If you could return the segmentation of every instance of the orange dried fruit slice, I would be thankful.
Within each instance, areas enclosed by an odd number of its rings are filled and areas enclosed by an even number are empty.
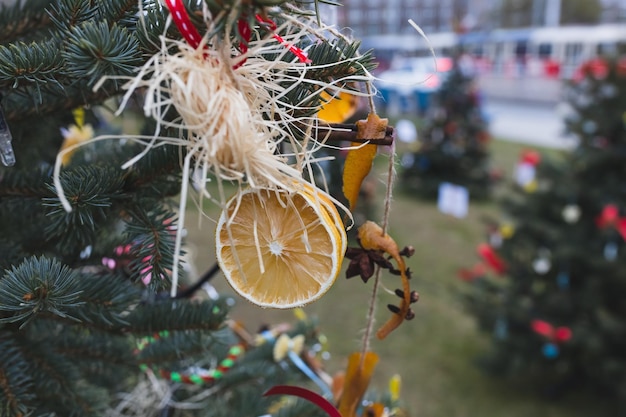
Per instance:
[[[341,246],[341,253],[345,254],[347,248],[348,240],[345,226],[341,216],[331,196],[327,193],[316,187],[311,184],[303,182],[298,184],[304,188],[303,192],[311,197],[323,207],[333,220],[337,229],[341,236],[342,245]]]
[[[340,271],[344,253],[345,231],[336,225],[337,216],[328,214],[328,203],[304,190],[294,192],[272,189],[249,189],[240,192],[228,202],[217,223],[216,238],[216,250],[217,260],[227,281],[240,296],[259,306],[284,309],[302,306],[320,298],[334,283]]]

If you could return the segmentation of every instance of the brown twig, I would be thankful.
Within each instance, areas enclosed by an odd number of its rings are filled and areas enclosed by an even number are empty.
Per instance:
[[[380,146],[390,146],[393,142],[394,128],[389,125],[386,129],[384,139],[360,138],[357,137],[357,126],[354,124],[329,124],[327,125],[321,125],[314,130],[316,136],[316,140],[328,142],[338,142],[345,141],[359,143],[368,143]]]

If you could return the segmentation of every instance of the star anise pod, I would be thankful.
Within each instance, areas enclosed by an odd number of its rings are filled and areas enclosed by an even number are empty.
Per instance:
[[[384,256],[382,252],[373,250],[366,250],[362,248],[347,248],[346,253],[346,257],[351,260],[346,271],[346,278],[351,278],[360,274],[362,280],[366,283],[374,275],[375,265],[388,269],[393,269],[392,263]]]

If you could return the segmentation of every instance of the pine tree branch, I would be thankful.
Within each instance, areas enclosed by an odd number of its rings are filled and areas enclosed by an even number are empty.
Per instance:
[[[66,31],[84,22],[91,21],[98,17],[97,1],[91,0],[82,1],[80,0],[60,0],[50,5],[49,14],[53,23],[58,31]]]
[[[51,83],[57,83],[56,75],[62,71],[64,64],[59,53],[57,41],[45,40],[40,42],[35,42],[28,44],[21,42],[7,45],[9,46],[0,45],[0,89],[16,88],[23,85]]]
[[[102,2],[100,6],[100,14],[102,19],[109,22],[115,22],[119,25],[130,28],[128,29],[134,28],[137,23],[137,14],[139,13],[138,0],[114,0],[109,2]],[[154,4],[154,1],[142,1],[144,11]]]
[[[26,1],[17,1],[13,4],[8,6],[3,4],[0,8],[0,44],[17,40],[26,36],[32,37],[36,32],[42,32],[51,25],[51,20],[45,8],[50,4],[52,0],[28,0]]]
[[[130,313],[126,319],[129,324],[123,329],[125,332],[142,335],[151,335],[160,331],[218,330],[222,326],[229,310],[227,299],[200,301],[202,302],[174,299],[166,299],[139,306]]]
[[[3,412],[8,417],[16,417],[28,414],[29,409],[25,403],[34,400],[34,394],[32,391],[33,382],[32,375],[28,372],[29,366],[20,353],[20,346],[14,341],[13,332],[6,332],[0,326],[0,402],[3,406]]]
[[[132,254],[133,260],[129,267],[131,271],[131,279],[136,282],[142,282],[152,290],[157,291],[169,287],[171,280],[170,272],[174,259],[176,220],[176,215],[155,202],[155,206],[151,207],[141,206],[136,204],[128,208],[128,219],[126,223],[126,234],[131,245],[130,253]]]
[[[76,108],[89,104],[96,105],[102,103],[112,96],[120,94],[119,89],[112,86],[102,88],[95,92],[91,90],[85,81],[78,80],[72,85],[64,86],[62,91],[57,88],[40,89],[35,86],[29,86],[19,89],[5,96],[2,105],[5,110],[5,115],[9,124],[15,121],[21,121],[30,119],[36,116],[57,114],[70,111]]]

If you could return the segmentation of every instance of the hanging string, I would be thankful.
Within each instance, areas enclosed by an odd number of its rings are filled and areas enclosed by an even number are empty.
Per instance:
[[[361,360],[361,367],[362,367],[366,352],[368,352],[372,333],[373,333],[375,309],[378,291],[380,285],[381,267],[377,266],[375,271],[373,289],[367,314],[366,329],[363,338],[363,342]],[[395,177],[395,142],[391,142],[389,160],[387,175],[386,192],[384,202],[383,218],[381,226],[383,235],[386,233],[389,223],[392,195],[392,190]]]

